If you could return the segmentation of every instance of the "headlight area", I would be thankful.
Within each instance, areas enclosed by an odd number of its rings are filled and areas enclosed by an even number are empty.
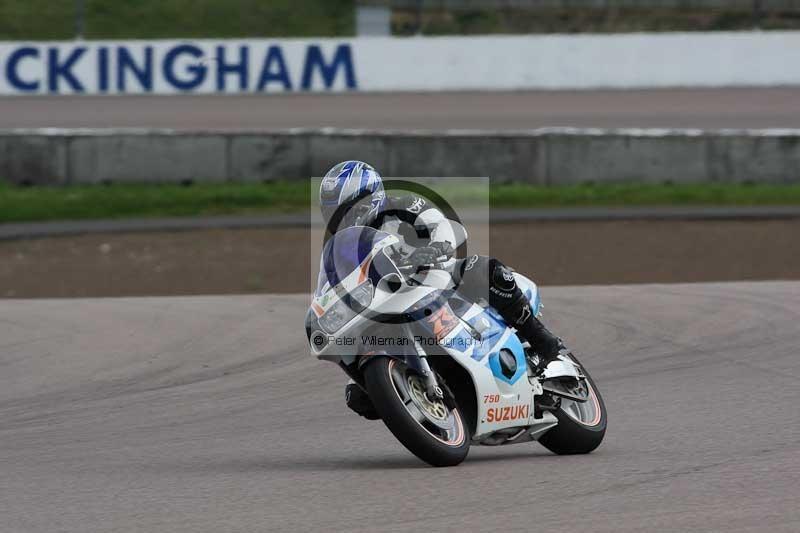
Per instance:
[[[357,315],[367,308],[372,301],[374,293],[374,288],[371,281],[368,280],[344,295],[319,318],[319,324],[327,333],[332,334],[340,329]]]

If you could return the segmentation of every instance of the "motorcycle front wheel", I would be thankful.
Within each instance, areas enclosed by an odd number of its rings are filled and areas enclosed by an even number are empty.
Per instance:
[[[425,393],[425,380],[402,362],[388,357],[376,357],[367,364],[364,374],[367,391],[378,413],[387,427],[404,446],[420,459],[433,466],[454,466],[462,462],[468,454],[470,443],[469,431],[462,415],[453,401],[430,400]]]

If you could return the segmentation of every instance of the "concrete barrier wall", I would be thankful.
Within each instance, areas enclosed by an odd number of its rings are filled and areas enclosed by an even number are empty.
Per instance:
[[[322,175],[335,162],[346,159],[361,159],[371,162],[386,176],[488,176],[499,181],[515,181],[539,184],[569,184],[591,182],[673,182],[677,183],[732,182],[800,183],[800,130],[727,130],[711,132],[696,130],[570,129],[558,128],[522,132],[456,131],[441,133],[350,130],[293,130],[274,132],[178,132],[166,130],[17,130],[0,132],[0,180],[18,184],[68,184],[119,182],[247,182],[305,178]]]
[[[0,42],[0,95],[135,94],[266,94],[291,92],[495,90],[691,87],[739,87],[800,85],[800,35],[798,31],[633,33],[625,34],[459,36],[399,38],[369,37],[349,39],[289,39],[24,42]]]

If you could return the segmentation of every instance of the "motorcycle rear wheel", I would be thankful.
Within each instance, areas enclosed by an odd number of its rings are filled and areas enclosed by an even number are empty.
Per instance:
[[[470,443],[469,430],[459,410],[455,407],[447,407],[455,403],[438,400],[431,402],[424,394],[424,379],[400,361],[387,357],[376,357],[368,363],[364,372],[367,391],[378,413],[387,427],[404,446],[420,459],[433,466],[454,466],[462,462],[468,454]]]
[[[562,399],[560,408],[552,412],[558,420],[558,425],[539,438],[539,442],[549,450],[559,455],[582,454],[590,453],[600,445],[605,435],[607,424],[606,408],[603,399],[590,375],[580,363],[575,356],[570,353],[569,357],[581,367],[589,388],[589,399],[584,405],[570,400]]]

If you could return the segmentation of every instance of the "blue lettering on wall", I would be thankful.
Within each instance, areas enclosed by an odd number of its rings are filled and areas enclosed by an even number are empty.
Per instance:
[[[270,82],[280,82],[283,86],[284,90],[292,90],[292,85],[281,48],[278,46],[272,45],[267,49],[257,87],[257,91],[262,92]]]
[[[6,64],[5,74],[9,84],[15,89],[19,91],[28,92],[37,91],[40,85],[40,81],[28,81],[21,79],[17,71],[18,65],[21,60],[27,57],[35,58],[39,58],[39,49],[32,47],[21,47],[11,53]]]
[[[74,75],[71,70],[74,65],[87,50],[86,46],[80,46],[72,50],[63,63],[59,63],[59,49],[55,47],[48,48],[48,88],[51,93],[59,92],[59,78],[63,78],[74,92],[84,92],[84,87]]]
[[[123,42],[21,43],[17,46],[3,45],[9,51],[0,58],[0,75],[5,78],[4,91],[10,93],[48,93],[57,94],[80,93],[107,94],[166,93],[214,90],[221,93],[295,91],[358,90],[358,81],[351,43],[321,44],[259,40],[251,42],[220,40],[211,47],[201,42],[172,42],[156,41],[133,45]],[[206,57],[213,50],[214,58]]]
[[[137,65],[130,51],[123,47],[118,47],[116,76],[117,80],[117,89],[123,93],[126,89],[126,71],[132,72],[138,81],[141,87],[147,92],[152,91],[153,55],[153,50],[151,46],[144,47],[144,66]]]
[[[103,93],[108,92],[109,72],[108,58],[109,56],[107,47],[103,46],[98,49],[97,79],[98,81],[98,90]]]
[[[217,91],[226,91],[225,75],[229,73],[238,74],[239,79],[238,88],[243,91],[247,90],[248,80],[248,48],[245,46],[239,46],[239,59],[238,63],[227,63],[225,56],[225,46],[218,46],[216,50],[217,67],[216,84]]]
[[[188,66],[186,70],[191,76],[186,79],[182,79],[177,76],[175,72],[175,63],[179,56],[187,54],[199,60],[203,55],[202,50],[196,46],[192,45],[181,45],[171,49],[166,55],[163,64],[163,73],[167,82],[174,87],[180,90],[187,91],[195,88],[202,84],[205,79],[207,72],[207,67],[199,62]]]
[[[332,87],[336,74],[340,67],[344,70],[345,81],[347,89],[357,89],[353,66],[351,48],[349,44],[342,44],[337,47],[332,60],[329,64],[326,64],[322,54],[321,48],[317,45],[310,45],[307,49],[301,84],[302,90],[310,90],[312,87],[312,79],[315,69],[320,70],[326,90]]]

